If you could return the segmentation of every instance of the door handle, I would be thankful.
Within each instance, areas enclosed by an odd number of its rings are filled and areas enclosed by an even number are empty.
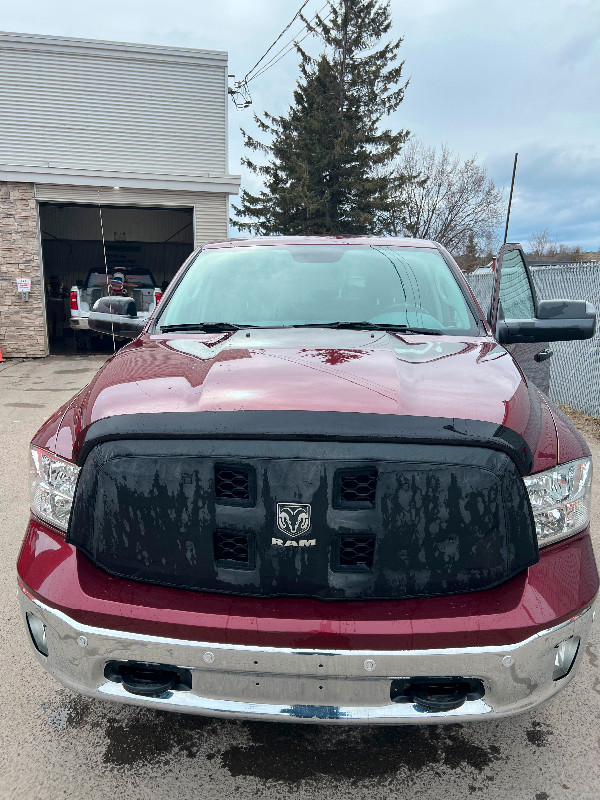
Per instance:
[[[534,357],[535,362],[542,362],[552,357],[554,352],[549,348],[545,348],[537,353]]]

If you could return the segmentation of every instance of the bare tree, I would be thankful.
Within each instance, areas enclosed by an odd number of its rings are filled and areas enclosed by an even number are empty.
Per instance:
[[[412,139],[405,146],[394,166],[395,175],[407,178],[388,222],[389,232],[398,235],[407,234],[418,238],[431,239],[444,245],[454,254],[459,255],[475,245],[479,251],[487,250],[503,215],[503,192],[488,178],[486,169],[474,156],[464,161],[452,154],[446,144],[438,148],[425,146],[422,142]]]
[[[555,241],[551,239],[548,228],[538,230],[532,233],[529,243],[530,257],[535,260],[553,257],[557,254],[557,246]]]
[[[548,229],[534,231],[529,242],[529,258],[535,261],[540,261],[547,260],[561,263],[574,262],[584,260],[591,255],[583,252],[581,246],[577,245],[570,245],[563,243],[558,243],[550,237]]]

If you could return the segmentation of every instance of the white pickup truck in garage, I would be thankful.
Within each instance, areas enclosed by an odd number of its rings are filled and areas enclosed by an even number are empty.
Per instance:
[[[131,297],[135,302],[139,317],[147,319],[154,310],[162,296],[162,289],[157,286],[150,270],[136,267],[135,272],[122,269],[107,272],[102,269],[91,269],[82,285],[71,286],[70,294],[70,326],[74,330],[77,349],[87,349],[87,339],[91,334],[89,327],[89,312],[100,298],[110,296]]]

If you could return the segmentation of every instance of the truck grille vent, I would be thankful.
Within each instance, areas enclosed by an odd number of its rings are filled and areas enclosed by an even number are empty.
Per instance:
[[[354,469],[352,470],[340,470],[337,474],[335,498],[334,506],[341,508],[374,508],[375,502],[377,479],[377,471],[373,469]]]
[[[214,553],[217,564],[221,566],[228,566],[238,568],[252,569],[254,560],[253,555],[252,542],[252,538],[251,534],[222,530],[216,530],[214,536]]]
[[[365,571],[373,569],[373,562],[375,546],[375,535],[340,535],[339,552],[339,570]]]
[[[255,505],[255,478],[254,471],[249,468],[229,465],[216,465],[215,470],[215,485],[216,501],[222,504],[251,506]]]

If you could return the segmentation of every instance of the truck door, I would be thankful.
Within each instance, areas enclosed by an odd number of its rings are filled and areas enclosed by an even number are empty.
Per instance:
[[[489,323],[496,337],[498,322],[505,319],[516,320],[534,319],[537,315],[538,302],[531,275],[521,244],[508,243],[503,245],[497,258],[492,293],[492,300],[490,308]],[[510,351],[527,378],[535,384],[544,394],[549,394],[550,372],[550,359],[552,352],[547,342],[534,342],[530,343],[506,344],[506,349]]]

